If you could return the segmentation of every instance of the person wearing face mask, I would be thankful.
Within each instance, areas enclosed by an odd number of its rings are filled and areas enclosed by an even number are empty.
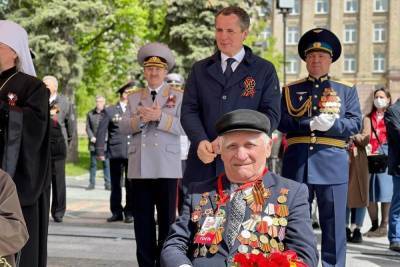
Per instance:
[[[388,174],[387,170],[383,173],[370,173],[370,202],[368,208],[368,212],[372,223],[372,227],[365,235],[369,237],[382,237],[387,235],[388,218],[393,189],[392,177]],[[375,90],[373,95],[374,97],[372,110],[366,117],[364,121],[364,125],[370,125],[371,128],[369,145],[371,154],[388,154],[387,133],[384,118],[384,113],[391,103],[391,96],[389,91],[384,88],[380,88]],[[378,221],[378,203],[381,202],[381,221],[379,225]]]

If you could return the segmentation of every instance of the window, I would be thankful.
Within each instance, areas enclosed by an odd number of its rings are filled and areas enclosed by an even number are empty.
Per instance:
[[[386,33],[385,24],[381,23],[377,23],[375,24],[374,25],[373,41],[375,42],[385,42],[386,40]]]
[[[318,14],[327,14],[328,12],[328,0],[316,0],[315,13]]]
[[[286,35],[286,45],[297,45],[299,38],[299,32],[298,27],[288,27]]]
[[[290,14],[291,15],[299,15],[300,13],[300,0],[294,0],[294,7],[291,9]]]
[[[354,56],[352,55],[345,55],[344,58],[344,72],[347,73],[355,73],[356,71],[356,60]]]
[[[287,74],[297,74],[299,71],[299,61],[297,56],[289,56],[286,62],[285,70]]]
[[[380,73],[385,71],[385,58],[383,53],[374,53],[373,65],[374,63],[373,70],[374,72],[378,72]]]
[[[388,0],[373,0],[375,1],[374,6],[374,12],[386,12],[388,9]]]
[[[355,43],[357,41],[357,37],[356,26],[355,24],[347,24],[349,25],[345,25],[344,34],[344,43]]]
[[[261,31],[260,35],[263,40],[264,40],[268,39],[271,35],[271,31],[270,27],[266,27],[263,31]]]
[[[345,13],[354,13],[358,12],[358,0],[345,0],[345,5],[344,9]]]

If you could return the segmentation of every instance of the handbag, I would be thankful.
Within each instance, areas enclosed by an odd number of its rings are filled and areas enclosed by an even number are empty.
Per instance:
[[[368,167],[369,173],[384,173],[386,170],[388,166],[388,156],[385,153],[381,154],[367,155],[368,163]],[[371,128],[377,139],[381,149],[382,145],[376,132],[374,128],[371,119]]]

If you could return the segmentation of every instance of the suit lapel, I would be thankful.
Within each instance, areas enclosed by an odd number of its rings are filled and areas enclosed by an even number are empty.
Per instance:
[[[225,77],[223,74],[220,60],[219,59],[219,53],[221,52],[217,52],[217,53],[213,55],[213,63],[208,66],[207,69],[208,74],[223,86],[225,85]]]

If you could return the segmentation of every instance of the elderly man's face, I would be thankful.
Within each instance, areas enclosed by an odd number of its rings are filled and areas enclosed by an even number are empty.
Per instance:
[[[43,81],[46,86],[49,90],[51,95],[54,95],[57,91],[57,87],[54,82],[55,81],[53,81],[50,79],[44,79]]]
[[[96,101],[96,109],[100,111],[104,109],[105,105],[105,99],[103,98],[98,98]]]
[[[15,66],[16,60],[18,56],[17,55],[13,49],[12,49],[8,46],[2,43],[0,43],[0,67],[1,71],[6,70],[14,66]]]
[[[259,177],[262,173],[266,165],[266,161],[271,152],[271,148],[270,139],[261,133],[246,131],[236,131],[234,132],[224,134],[222,138],[221,151],[221,157],[223,161],[227,177],[231,182],[240,183],[251,181]]]
[[[155,89],[160,86],[164,81],[167,74],[167,70],[165,68],[155,67],[144,67],[144,76],[148,84],[148,86],[152,88],[153,89]]]
[[[320,78],[322,76],[329,73],[330,66],[332,62],[332,59],[329,53],[318,51],[314,51],[316,52],[311,52],[306,55],[306,67],[310,75],[316,78]]]

